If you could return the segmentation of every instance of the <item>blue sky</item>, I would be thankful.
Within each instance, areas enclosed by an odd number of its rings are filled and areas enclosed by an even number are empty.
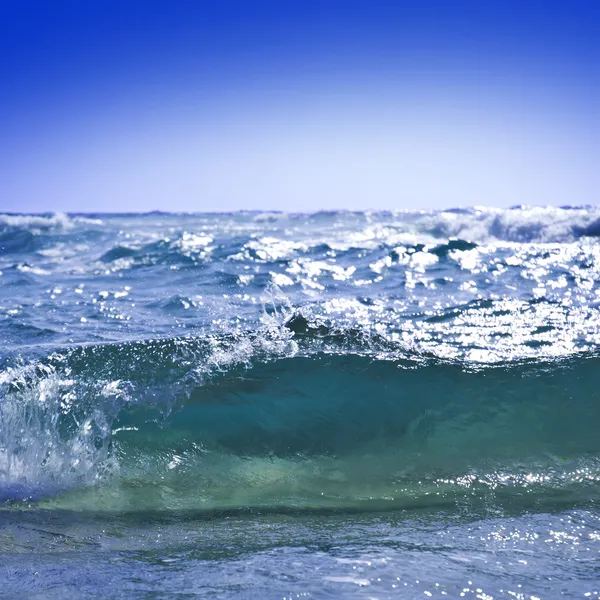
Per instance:
[[[510,206],[517,204],[597,204],[600,185],[600,3],[595,0],[476,0],[368,1],[340,0],[172,1],[54,0],[50,2],[0,1],[0,209],[9,211],[282,210],[432,208],[472,205]]]

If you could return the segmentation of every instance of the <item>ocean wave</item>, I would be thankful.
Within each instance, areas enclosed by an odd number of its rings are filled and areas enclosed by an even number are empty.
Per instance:
[[[349,348],[349,344],[296,318],[280,331],[266,329],[253,335],[159,340],[72,348],[28,365],[4,367],[0,383],[0,496],[7,501],[32,500],[79,507],[106,502],[106,509],[245,508],[256,506],[344,506],[375,502],[391,506],[430,499],[444,501],[499,493],[521,495],[579,493],[599,482],[596,391],[598,356],[591,354],[551,361],[528,361],[491,366],[445,361],[409,352],[391,359]],[[303,346],[302,336],[329,341],[329,351]]]
[[[131,272],[151,267],[201,270],[210,265],[227,276],[247,278],[249,265],[258,266],[260,281],[268,270],[281,285],[295,285],[306,290],[320,290],[347,280],[353,285],[377,284],[370,271],[371,265],[436,271],[435,261],[452,261],[470,251],[484,259],[486,255],[528,252],[533,255],[581,244],[595,247],[599,231],[600,211],[595,208],[519,208],[509,209],[474,208],[461,210],[354,213],[344,211],[303,215],[279,214],[277,219],[256,219],[257,215],[236,213],[220,215],[204,214],[181,215],[165,214],[131,215],[104,215],[101,221],[96,215],[0,215],[0,256],[13,257],[49,272],[98,274]],[[432,259],[426,263],[417,263],[421,259]]]
[[[18,231],[0,232],[0,251],[4,254],[25,253],[37,249],[36,240],[34,234],[29,231],[19,230]]]
[[[517,207],[510,209],[498,209],[479,207],[459,211],[449,210],[425,212],[411,218],[418,231],[431,235],[435,238],[458,238],[480,243],[490,243],[501,241],[516,243],[568,243],[587,235],[596,235],[597,221],[600,216],[596,208]]]
[[[378,241],[393,246],[403,242],[410,243],[411,235],[416,243],[428,243],[456,238],[478,243],[501,241],[520,243],[562,243],[575,241],[583,236],[598,237],[600,230],[600,210],[595,207],[537,207],[520,206],[507,209],[480,207],[426,211],[373,211],[367,212],[333,211],[305,214],[283,213],[191,213],[187,215],[167,213],[96,215],[54,213],[50,214],[0,214],[0,230],[9,228],[41,232],[64,231],[79,226],[92,226],[130,224],[138,227],[142,224],[167,231],[178,223],[191,223],[204,230],[208,236],[222,228],[229,234],[284,231],[301,233],[305,230],[309,235],[306,239],[310,246],[338,241],[342,245],[349,242],[361,245]],[[199,241],[193,229],[186,234],[182,231],[184,245],[192,246]],[[310,232],[317,235],[323,233],[323,240],[310,239]]]
[[[51,256],[58,251],[57,257],[61,258],[60,248],[64,248],[66,236],[73,235],[69,242],[78,242],[81,251],[82,240],[93,241],[97,236],[99,228],[104,223],[100,220],[80,215],[69,215],[62,213],[53,213],[51,214],[32,215],[16,214],[0,214],[0,257],[7,255],[21,255],[30,260],[32,256]]]
[[[0,213],[0,228],[17,228],[25,230],[50,231],[53,230],[68,230],[78,225],[102,225],[103,221],[101,219],[83,215],[72,215],[60,213],[34,214]]]
[[[348,223],[352,228],[363,232],[367,240],[371,232],[387,244],[396,245],[405,241],[394,239],[399,235],[414,235],[419,243],[430,243],[436,240],[456,238],[479,243],[491,243],[500,241],[516,243],[571,243],[583,236],[597,236],[599,231],[600,211],[594,207],[540,207],[519,206],[508,209],[499,209],[487,207],[479,207],[430,211],[391,211],[360,213],[339,212],[315,213],[312,218],[318,221],[325,217],[335,223]],[[378,228],[387,225],[392,227],[387,230]]]

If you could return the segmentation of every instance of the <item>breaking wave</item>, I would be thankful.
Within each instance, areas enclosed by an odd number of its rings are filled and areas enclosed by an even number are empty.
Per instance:
[[[37,501],[41,505],[100,510],[215,510],[260,508],[391,507],[475,501],[506,496],[535,504],[554,497],[590,500],[600,478],[597,388],[598,357],[591,353],[556,360],[515,362],[488,366],[436,359],[373,339],[367,344],[349,330],[345,334],[315,329],[295,315],[284,327],[219,337],[161,339],[117,344],[89,345],[55,353],[28,365],[5,366],[0,384],[0,498],[8,503]]]

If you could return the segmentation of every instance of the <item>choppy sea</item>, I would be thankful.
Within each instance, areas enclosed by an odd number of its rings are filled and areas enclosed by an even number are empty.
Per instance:
[[[506,210],[478,208],[447,211],[187,214],[0,214],[0,595],[1,599],[170,598],[443,598],[512,599],[600,598],[600,208],[514,208]]]

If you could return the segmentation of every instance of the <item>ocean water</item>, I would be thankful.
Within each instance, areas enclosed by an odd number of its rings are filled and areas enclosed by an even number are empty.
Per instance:
[[[4,599],[127,598],[518,598],[600,598],[600,208],[515,208],[504,211],[486,208],[427,212],[329,212],[313,213],[0,215],[0,597]]]

